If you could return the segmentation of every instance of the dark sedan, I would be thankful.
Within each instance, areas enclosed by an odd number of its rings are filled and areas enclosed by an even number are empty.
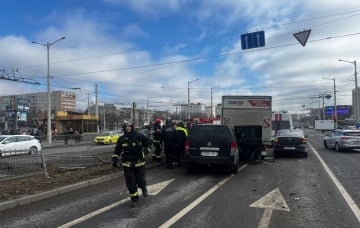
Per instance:
[[[293,154],[299,154],[303,156],[301,157],[306,157],[308,156],[307,147],[307,141],[305,136],[302,130],[296,129],[283,129],[278,132],[277,136],[274,141],[274,147],[273,149],[274,157],[279,157],[279,155],[284,153]]]

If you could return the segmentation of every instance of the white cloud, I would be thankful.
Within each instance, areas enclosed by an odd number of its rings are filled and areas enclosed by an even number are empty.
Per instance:
[[[344,36],[357,32],[359,15],[349,16],[360,13],[333,15],[350,11],[358,7],[357,1],[285,1],[220,1],[210,0],[198,2],[194,1],[152,1],[148,0],[136,1],[117,1],[106,0],[112,7],[124,10],[124,5],[135,12],[130,19],[119,24],[111,15],[103,16],[101,12],[92,12],[84,9],[65,12],[54,11],[46,18],[47,26],[33,32],[30,36],[18,36],[10,34],[0,38],[0,52],[7,58],[2,58],[2,68],[19,68],[22,74],[41,81],[41,86],[25,85],[3,80],[0,86],[2,94],[12,94],[16,91],[46,91],[46,48],[30,43],[34,40],[40,42],[52,41],[62,36],[67,38],[52,46],[50,51],[52,82],[53,90],[64,90],[74,87],[81,87],[84,91],[78,91],[79,101],[84,109],[87,105],[87,95],[94,97],[95,83],[99,85],[99,100],[106,100],[110,103],[128,103],[134,101],[145,104],[147,97],[166,102],[187,103],[187,82],[199,78],[191,87],[193,102],[201,102],[209,104],[210,88],[219,85],[215,92],[214,103],[220,103],[221,95],[234,93],[272,95],[274,100],[274,110],[287,109],[291,111],[301,111],[303,103],[309,105],[312,101],[310,97],[323,91],[332,91],[332,81],[322,77],[335,77],[338,84],[338,104],[351,104],[351,90],[354,86],[354,67],[347,63],[338,62],[339,57],[350,61],[359,60],[359,35]],[[188,26],[191,30],[182,37],[172,37],[176,42],[168,42],[155,48],[146,48],[159,44],[154,41],[151,27],[162,28],[161,19],[170,20],[172,15],[176,15],[198,19]],[[266,48],[246,51],[240,50],[240,33],[258,28],[265,28],[266,40]],[[308,28],[312,29],[309,41],[304,48],[293,38],[293,33]],[[186,62],[182,62],[196,57],[216,55],[222,53],[237,53],[237,54]],[[197,40],[196,45],[184,42],[192,37],[208,37],[213,40]],[[159,19],[155,22],[136,18],[144,16]],[[214,34],[232,34],[238,35],[218,38]],[[173,24],[175,29],[185,24]],[[331,105],[332,100],[328,100],[326,105]],[[161,65],[172,62],[177,64]],[[331,39],[324,38],[342,36]]]

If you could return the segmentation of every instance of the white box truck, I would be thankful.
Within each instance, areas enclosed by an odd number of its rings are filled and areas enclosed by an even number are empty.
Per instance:
[[[243,96],[231,95],[229,96],[222,96],[222,104],[221,123],[230,125],[234,129],[240,154],[240,159],[245,160],[256,160],[270,155],[271,141],[271,134],[272,130],[271,126],[272,112],[272,96]]]
[[[335,125],[334,120],[315,120],[315,130],[318,131],[333,131],[335,129]]]

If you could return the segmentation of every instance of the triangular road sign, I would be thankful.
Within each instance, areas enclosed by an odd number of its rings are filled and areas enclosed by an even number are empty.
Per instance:
[[[311,29],[307,30],[300,32],[292,34],[294,35],[294,36],[300,43],[303,47],[305,46],[311,32]]]

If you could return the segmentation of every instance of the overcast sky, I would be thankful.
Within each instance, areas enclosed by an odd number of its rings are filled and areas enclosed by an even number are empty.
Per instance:
[[[192,103],[211,104],[211,88],[213,88],[213,104],[221,103],[221,95],[271,95],[273,99],[273,110],[287,110],[292,113],[303,112],[304,108],[318,108],[323,100],[311,98],[327,92],[333,95],[335,78],[337,105],[352,105],[351,91],[355,87],[354,64],[337,61],[341,59],[349,61],[360,60],[360,0],[294,0],[290,1],[260,0],[247,1],[239,0],[165,0],[95,0],[79,1],[73,0],[33,1],[3,0],[0,17],[0,74],[8,74],[14,72],[15,76],[23,77],[30,82],[39,82],[39,85],[4,80],[0,80],[0,96],[26,93],[47,91],[47,50],[45,44],[53,42],[64,36],[67,38],[50,45],[50,62],[51,90],[75,91],[71,88],[77,88],[78,104],[81,109],[86,109],[89,97],[92,103],[95,99],[95,85],[98,85],[98,102],[123,104],[124,106],[135,101],[138,106],[160,106],[153,109],[174,109],[174,104],[187,104],[188,85],[190,85],[190,99]],[[241,46],[241,34],[265,30],[265,47],[243,50]],[[304,48],[292,34],[311,29],[308,41]],[[333,105],[334,99],[325,100],[325,105]],[[34,41],[45,45],[34,44]]]

